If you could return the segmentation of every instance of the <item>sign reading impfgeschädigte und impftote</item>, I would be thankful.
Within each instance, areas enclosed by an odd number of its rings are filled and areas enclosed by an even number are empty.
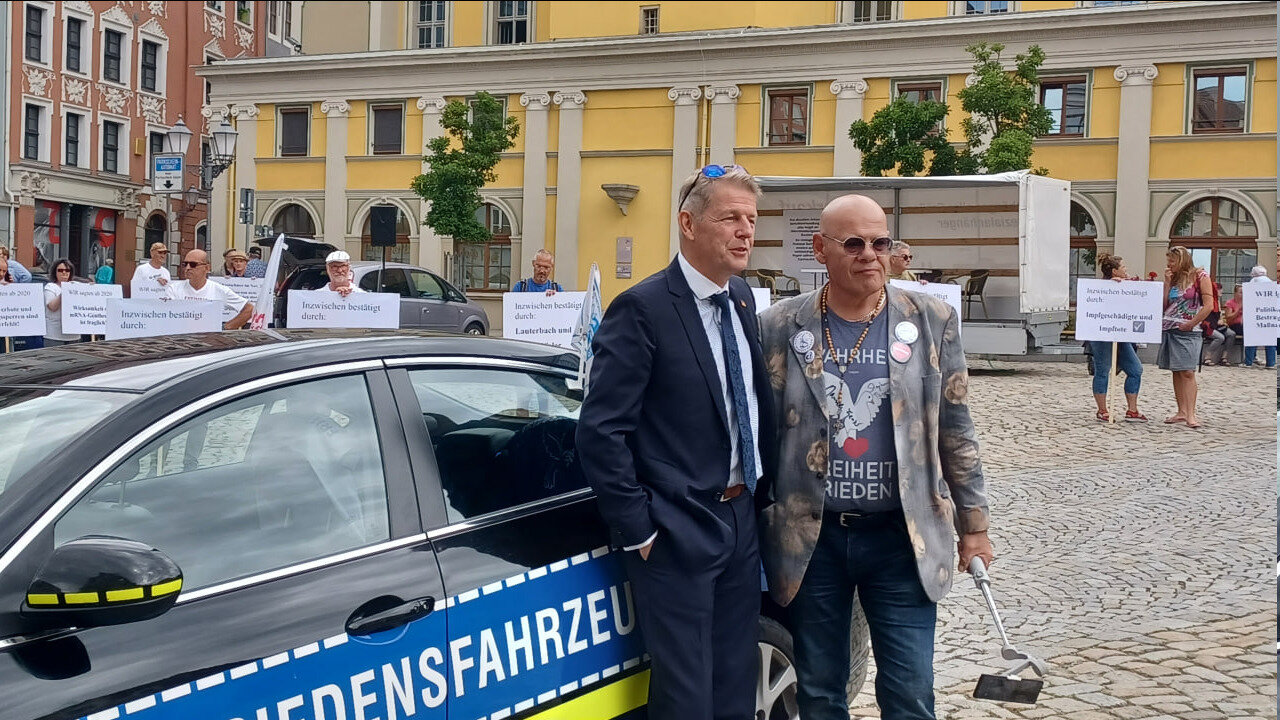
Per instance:
[[[288,296],[286,324],[290,328],[354,328],[395,329],[399,327],[400,317],[400,295],[393,293],[375,293],[353,292],[344,298],[338,292],[326,290],[290,290]]]
[[[43,293],[43,285],[38,283],[0,285],[0,337],[42,336],[46,333]]]
[[[1139,281],[1121,281],[1083,278],[1078,280],[1077,289],[1075,338],[1080,340],[1111,342],[1159,343],[1161,339],[1161,320],[1163,312],[1163,284],[1159,282]]]
[[[105,334],[107,340],[191,333],[222,331],[222,303],[211,301],[153,300],[112,298],[107,301],[107,319]]]
[[[535,292],[508,292],[503,295],[503,337],[566,347],[572,347],[573,330],[581,312],[586,292],[560,292],[550,296]]]

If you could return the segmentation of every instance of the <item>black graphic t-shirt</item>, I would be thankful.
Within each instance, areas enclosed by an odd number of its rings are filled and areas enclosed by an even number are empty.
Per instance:
[[[825,505],[829,511],[883,512],[899,508],[898,473],[889,390],[888,325],[887,312],[881,312],[872,322],[871,328],[854,359],[848,356],[867,323],[850,323],[829,312],[827,316],[836,357],[833,361],[825,337],[821,338],[824,363],[825,410],[829,421],[829,466],[826,480]],[[845,374],[840,378],[837,363],[848,363]]]

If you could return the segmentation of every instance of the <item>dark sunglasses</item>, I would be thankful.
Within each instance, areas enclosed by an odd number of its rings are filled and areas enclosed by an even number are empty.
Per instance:
[[[856,236],[841,240],[837,238],[820,233],[825,238],[842,245],[846,253],[852,255],[857,255],[862,253],[865,249],[867,245],[866,241],[862,238]],[[875,253],[879,255],[887,254],[893,242],[891,238],[887,237],[880,237],[871,241],[870,245]]]
[[[191,261],[184,261],[180,263],[182,267],[187,268],[195,268],[208,263],[197,262]]]
[[[902,259],[907,260],[909,261],[913,259],[913,255],[909,254],[901,254],[897,256],[901,258]]]
[[[745,168],[734,164],[726,165],[709,164],[703,167],[699,172],[699,177],[683,192],[677,205],[677,210],[682,209],[685,202],[692,191],[702,178],[714,179],[722,177],[730,171],[734,169],[742,169],[745,173]]]
[[[70,274],[72,272],[70,268],[64,267],[60,267],[56,269],[56,272],[65,272]]]

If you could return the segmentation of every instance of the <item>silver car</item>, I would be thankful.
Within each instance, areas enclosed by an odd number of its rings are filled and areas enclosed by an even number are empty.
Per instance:
[[[401,263],[387,263],[382,273],[381,286],[378,280],[381,263],[370,261],[352,261],[353,284],[368,292],[386,292],[400,295],[400,328],[429,330],[480,335],[488,335],[490,323],[485,310],[477,303],[468,299],[463,292],[436,274],[423,268]],[[283,319],[287,316],[284,307],[289,289],[311,290],[323,288],[329,281],[324,264],[307,263],[290,273],[277,303],[276,322],[278,328],[283,326]]]

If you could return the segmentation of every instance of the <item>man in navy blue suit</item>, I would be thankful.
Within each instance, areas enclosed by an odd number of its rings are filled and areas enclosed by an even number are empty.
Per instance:
[[[651,720],[747,720],[754,717],[761,578],[754,496],[765,497],[773,443],[771,391],[761,352],[753,294],[738,274],[746,269],[753,244],[759,186],[741,167],[709,165],[685,181],[678,201],[680,252],[670,264],[613,300],[594,339],[589,391],[580,415],[576,442],[586,476],[597,494],[599,507],[623,556],[651,660],[648,713]]]

